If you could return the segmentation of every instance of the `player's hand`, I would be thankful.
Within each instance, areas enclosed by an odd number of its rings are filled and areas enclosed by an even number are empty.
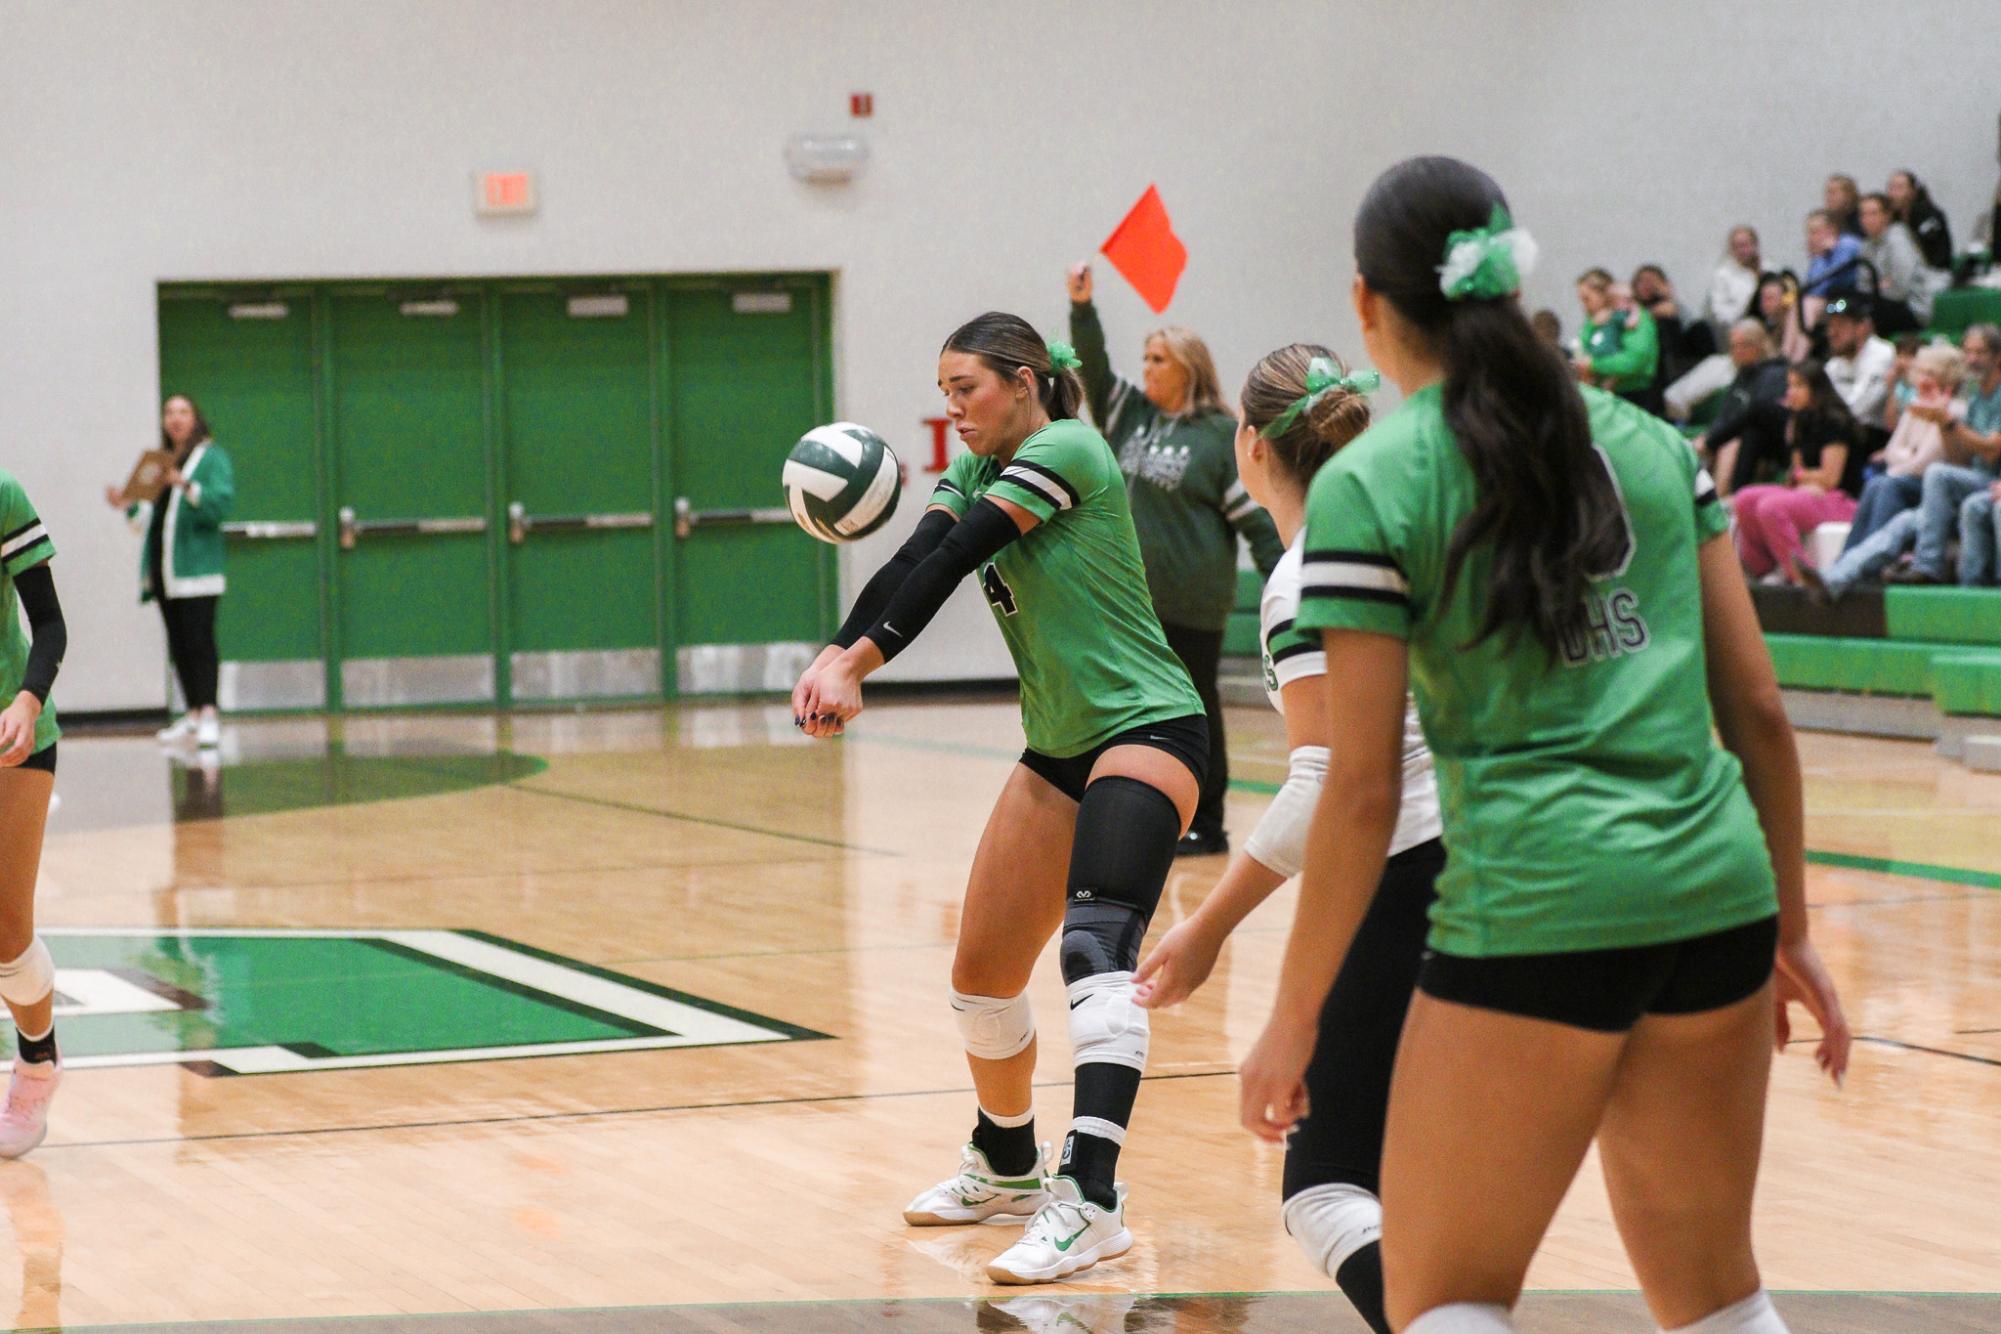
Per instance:
[[[115,484],[108,484],[104,492],[107,503],[112,507],[118,509],[124,509],[126,503],[124,499],[123,488]]]
[[[1080,262],[1071,266],[1067,273],[1067,284],[1070,301],[1076,304],[1089,303],[1093,298],[1093,280],[1091,268],[1088,262]]]
[[[27,691],[21,691],[4,711],[0,711],[0,768],[17,767],[32,755],[36,725],[41,711],[41,702]]]
[[[802,727],[808,735],[822,738],[842,735],[845,724],[862,711],[861,681],[858,675],[842,658],[829,664],[818,673],[804,702]]]
[[[1820,1027],[1822,1036],[1815,1055],[1820,1068],[1839,1085],[1847,1067],[1852,1037],[1835,987],[1810,940],[1805,939],[1789,944],[1781,944],[1776,955],[1775,992],[1776,1006],[1775,1041],[1782,1053],[1792,1033],[1788,1005],[1796,1002],[1802,1004]]]
[[[1304,1077],[1318,1035],[1312,1027],[1293,1024],[1274,1016],[1240,1067],[1240,1119],[1244,1127],[1257,1138],[1275,1144],[1282,1143],[1295,1125],[1309,1113]]]
[[[1143,1008],[1162,1009],[1182,1002],[1206,981],[1214,967],[1222,942],[1205,929],[1199,918],[1189,918],[1170,929],[1159,943],[1142,961],[1135,975],[1135,1000]]]
[[[792,709],[796,725],[803,727],[807,716],[807,702],[811,695],[819,673],[831,662],[840,656],[843,651],[838,645],[830,644],[825,647],[801,676],[792,693]]]

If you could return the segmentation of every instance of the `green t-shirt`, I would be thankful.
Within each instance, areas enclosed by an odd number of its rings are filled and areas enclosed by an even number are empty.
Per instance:
[[[1553,662],[1526,632],[1512,643],[1506,630],[1468,649],[1484,610],[1492,551],[1470,551],[1449,606],[1439,605],[1449,539],[1476,500],[1475,478],[1443,419],[1439,388],[1432,385],[1334,456],[1310,487],[1300,627],[1372,631],[1408,641],[1414,692],[1439,775],[1449,862],[1439,882],[1430,943],[1439,952],[1474,957],[1618,948],[1674,941],[1759,920],[1777,911],[1769,856],[1736,759],[1715,742],[1707,687],[1697,548],[1728,529],[1712,483],[1673,428],[1608,394],[1583,390],[1594,440],[1623,498],[1631,540],[1623,565],[1594,580],[1589,597],[1590,632]]]
[[[1020,676],[1024,726],[1030,748],[1058,759],[1078,755],[1133,727],[1204,712],[1185,669],[1169,649],[1151,604],[1120,470],[1105,439],[1078,419],[1056,421],[1023,441],[1007,465],[969,453],[955,459],[938,482],[930,501],[962,517],[977,499],[990,494],[1026,509],[1041,521],[980,569],[979,578]]]
[[[11,704],[21,690],[28,659],[31,640],[21,618],[15,581],[17,575],[51,559],[56,550],[24,490],[12,475],[0,469],[0,708]],[[35,729],[32,753],[39,753],[58,740],[60,733],[52,700],[45,703]]]

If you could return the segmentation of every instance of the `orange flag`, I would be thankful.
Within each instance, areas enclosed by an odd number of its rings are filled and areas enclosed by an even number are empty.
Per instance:
[[[1107,259],[1128,280],[1157,315],[1170,304],[1187,261],[1187,250],[1175,233],[1156,186],[1150,186],[1100,249]]]

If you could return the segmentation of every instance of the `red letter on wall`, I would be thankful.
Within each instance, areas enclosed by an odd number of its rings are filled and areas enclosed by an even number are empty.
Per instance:
[[[949,465],[947,450],[949,419],[942,417],[923,418],[921,423],[930,429],[932,450],[931,459],[926,471],[933,473],[942,473]]]

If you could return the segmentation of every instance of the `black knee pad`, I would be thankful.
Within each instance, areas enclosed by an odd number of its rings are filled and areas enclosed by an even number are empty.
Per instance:
[[[1130,777],[1111,776],[1090,784],[1080,804],[1069,876],[1061,955],[1064,978],[1070,982],[1104,972],[1130,971],[1137,965],[1139,948],[1173,860],[1181,822],[1173,802],[1157,788]]]

